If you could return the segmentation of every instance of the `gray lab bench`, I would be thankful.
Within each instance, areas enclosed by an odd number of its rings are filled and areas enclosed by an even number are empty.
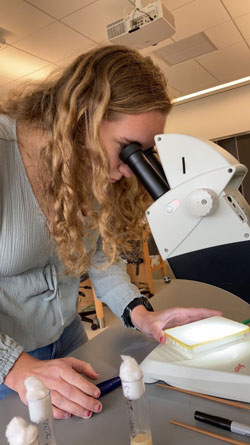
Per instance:
[[[216,445],[224,442],[169,424],[167,420],[172,419],[192,425],[196,424],[193,418],[194,410],[204,411],[236,420],[240,422],[250,424],[250,412],[159,387],[155,384],[146,385],[147,396],[149,407],[150,419],[154,445],[179,445],[184,444],[201,445]],[[74,417],[67,420],[55,420],[55,428],[58,445],[129,445],[127,417],[121,387],[102,397],[103,408],[102,412],[88,420],[84,420]],[[120,354],[133,355],[139,362],[158,344],[154,340],[146,337],[134,330],[124,328],[118,320],[113,327],[108,328],[74,353],[75,357],[91,362],[100,375],[100,381],[116,376],[119,372],[120,361]],[[151,301],[155,309],[160,309],[175,306],[194,306],[214,308],[222,310],[225,316],[240,321],[250,318],[250,305],[223,290],[201,283],[184,280],[172,280],[164,289],[153,297]],[[19,399],[17,395],[13,394],[0,403],[0,445],[7,444],[4,434],[7,423],[15,416],[20,416],[28,419],[27,409]],[[228,436],[246,443],[250,443],[249,439],[207,425],[199,424],[200,428]]]

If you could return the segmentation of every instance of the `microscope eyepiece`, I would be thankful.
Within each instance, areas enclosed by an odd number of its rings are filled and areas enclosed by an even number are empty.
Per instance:
[[[157,200],[158,198],[169,190],[166,180],[164,181],[161,176],[157,170],[150,162],[145,155],[142,149],[140,144],[136,142],[133,142],[127,146],[123,148],[120,154],[120,159],[126,164],[127,164],[134,173],[142,183],[145,188],[154,200]]]
[[[142,151],[141,146],[139,143],[135,142],[132,143],[124,147],[121,152],[119,156],[123,163],[127,164],[129,163],[128,159],[129,161],[130,156],[139,151]]]

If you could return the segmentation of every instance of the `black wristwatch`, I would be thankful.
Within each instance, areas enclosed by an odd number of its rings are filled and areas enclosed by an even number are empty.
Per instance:
[[[128,304],[123,313],[122,318],[126,327],[134,327],[134,326],[131,320],[131,316],[130,315],[132,310],[137,306],[142,305],[149,311],[153,312],[154,310],[153,308],[146,297],[142,296],[140,297],[138,297],[133,300]]]

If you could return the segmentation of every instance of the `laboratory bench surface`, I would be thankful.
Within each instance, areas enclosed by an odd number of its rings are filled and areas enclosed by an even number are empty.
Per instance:
[[[163,388],[154,384],[146,384],[146,390],[153,441],[154,445],[179,445],[184,444],[201,445],[210,445],[224,442],[169,424],[170,419],[191,425],[250,444],[250,439],[208,425],[198,424],[194,419],[194,411],[198,410],[235,420],[242,423],[250,424],[250,415],[249,411],[232,407]],[[128,445],[129,441],[127,415],[121,387],[102,397],[103,411],[99,414],[95,414],[88,420],[73,417],[67,420],[55,420],[55,431],[58,445]],[[121,361],[120,354],[130,355],[136,358],[139,363],[157,346],[157,342],[132,329],[125,329],[118,319],[115,324],[74,352],[73,356],[91,363],[100,374],[99,382],[118,375]],[[239,321],[250,318],[250,305],[224,290],[206,284],[185,280],[172,280],[166,287],[152,298],[151,302],[155,309],[161,309],[175,306],[198,307],[206,307],[222,310],[224,316]],[[15,393],[0,402],[0,445],[6,445],[5,432],[6,426],[14,416],[20,416],[29,421],[27,408]]]

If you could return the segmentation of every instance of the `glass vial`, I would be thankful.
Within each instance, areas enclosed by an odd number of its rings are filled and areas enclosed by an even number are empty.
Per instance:
[[[35,400],[28,400],[28,405],[30,420],[37,424],[39,440],[39,445],[56,445],[56,441],[54,431],[53,419],[51,399],[50,395],[50,391],[48,389],[48,393],[42,397]]]
[[[125,398],[128,417],[129,425],[130,445],[153,445],[146,399],[145,394],[145,389],[142,370],[134,359],[128,356],[121,356],[123,360],[120,370],[120,376],[122,383],[123,393]]]
[[[25,381],[26,391],[26,397],[28,405],[29,415],[31,421],[37,424],[39,439],[39,445],[56,445],[56,441],[54,431],[52,408],[51,398],[49,389],[45,387],[43,383],[40,380],[33,376],[29,376]]]

